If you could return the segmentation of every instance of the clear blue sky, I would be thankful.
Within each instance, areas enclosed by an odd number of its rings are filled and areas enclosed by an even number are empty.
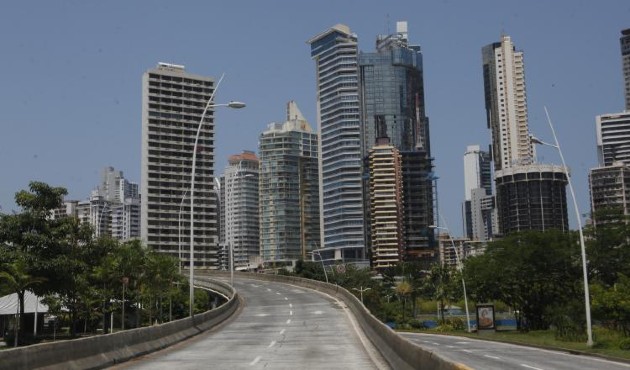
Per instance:
[[[228,154],[257,149],[258,136],[271,121],[284,121],[286,101],[295,100],[310,123],[316,127],[314,66],[306,40],[337,23],[345,23],[358,35],[361,50],[373,51],[376,35],[395,31],[395,21],[408,20],[410,41],[423,47],[427,113],[430,118],[432,147],[439,183],[439,207],[453,233],[461,235],[460,205],[463,198],[463,155],[468,144],[488,145],[491,135],[486,127],[480,50],[484,45],[497,41],[502,33],[509,35],[525,55],[530,130],[543,140],[552,141],[542,106],[547,105],[572,173],[581,213],[589,212],[588,169],[596,165],[595,115],[623,110],[623,90],[619,38],[621,29],[630,28],[630,0],[544,0],[345,1],[15,1],[3,2],[0,15],[0,205],[5,213],[15,208],[13,194],[35,179],[68,188],[70,199],[85,199],[98,183],[100,170],[107,165],[123,171],[129,180],[140,182],[141,126],[141,79],[143,72],[161,62],[183,64],[191,73],[225,78],[217,94],[217,101],[240,100],[249,104],[245,110],[217,110],[217,173],[223,172]],[[542,162],[561,163],[556,152],[548,148],[538,150]]]

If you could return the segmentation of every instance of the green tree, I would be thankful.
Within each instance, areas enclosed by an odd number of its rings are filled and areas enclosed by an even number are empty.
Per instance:
[[[622,332],[625,337],[630,336],[630,277],[619,273],[617,282],[613,286],[607,287],[597,283],[590,286],[592,297],[592,305],[594,317]]]
[[[518,311],[517,322],[520,328],[525,329],[521,325],[524,319],[530,329],[547,329],[553,320],[549,315],[549,307],[570,305],[574,298],[583,295],[581,281],[581,258],[576,235],[555,230],[545,232],[533,231],[512,234],[501,240],[489,243],[484,255],[472,257],[465,261],[465,276],[472,300],[479,302],[496,300],[504,302]]]
[[[0,278],[8,287],[11,291],[17,294],[18,300],[18,308],[20,320],[16,322],[15,333],[15,346],[17,347],[19,342],[18,338],[21,337],[21,328],[23,327],[24,313],[24,300],[26,291],[35,285],[44,281],[44,278],[31,276],[27,271],[27,266],[24,259],[19,257],[11,263],[3,266],[5,270],[0,272]]]

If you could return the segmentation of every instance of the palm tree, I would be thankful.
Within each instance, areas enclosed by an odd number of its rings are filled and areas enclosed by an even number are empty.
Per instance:
[[[410,283],[404,280],[396,284],[395,290],[397,295],[402,298],[403,308],[402,312],[403,314],[402,319],[404,322],[405,318],[405,309],[407,297],[412,293],[412,287]]]
[[[18,347],[18,337],[22,326],[20,322],[24,320],[24,302],[25,292],[33,285],[37,284],[46,280],[46,279],[39,277],[35,277],[27,273],[27,265],[24,258],[18,258],[11,263],[4,265],[5,271],[0,271],[0,280],[3,280],[10,290],[16,293],[18,297],[18,301],[19,321],[16,321],[15,334],[15,346]]]

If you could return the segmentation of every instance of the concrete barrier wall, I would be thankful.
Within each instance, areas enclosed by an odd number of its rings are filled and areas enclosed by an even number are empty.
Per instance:
[[[290,276],[264,274],[238,273],[237,276],[259,280],[286,283],[316,290],[338,298],[343,301],[352,313],[366,335],[389,363],[393,369],[399,370],[408,369],[421,369],[442,370],[463,369],[462,365],[452,362],[432,352],[426,350],[406,339],[384,324],[368,311],[358,298],[344,288],[335,285],[313,280]],[[211,276],[228,276],[222,272],[213,272]]]
[[[186,318],[155,326],[128,330],[116,333],[71,340],[40,344],[24,347],[0,351],[0,368],[16,370],[23,369],[100,369],[148,353],[161,349],[198,334],[218,324],[228,318],[237,310],[239,303],[239,298],[228,284],[205,279],[201,281],[197,281],[195,285],[217,291],[226,296],[231,297],[228,302],[214,309],[201,314],[195,315],[194,320]]]

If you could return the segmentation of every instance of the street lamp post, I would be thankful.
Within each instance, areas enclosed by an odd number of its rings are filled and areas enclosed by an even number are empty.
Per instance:
[[[370,290],[372,288],[365,288],[365,290],[362,286],[358,289],[356,288],[352,288],[353,290],[361,292],[360,293],[360,297],[362,305],[363,303],[363,292]]]
[[[184,194],[180,203],[179,216],[179,227],[178,231],[179,241],[178,247],[179,247],[179,273],[181,276],[182,268],[182,239],[181,235],[182,221],[182,217],[183,205],[186,198],[188,194],[188,189],[187,189]]]
[[[556,148],[560,156],[567,179],[575,211],[578,228],[580,243],[582,264],[584,292],[585,308],[587,331],[587,346],[592,347],[593,345],[591,317],[590,300],[590,295],[588,283],[587,264],[584,238],[583,233],[580,214],[571,180],[570,174],[566,165],[564,157],[553,126],[546,105],[544,108],[547,120],[551,129],[555,144],[547,143],[531,135],[530,136],[532,143],[544,145]]]
[[[458,269],[459,269],[461,276],[465,305],[467,326],[467,330],[469,333],[471,332],[469,310],[468,305],[466,288],[465,281],[463,273],[463,266],[457,249],[453,238],[448,228],[432,225],[428,227],[440,230],[441,229],[446,231],[448,235],[457,260]]]
[[[330,282],[328,280],[326,269],[324,265],[324,263],[321,254],[319,250],[313,250],[312,253],[317,253],[317,254],[319,257],[325,275],[326,283]]]
[[[197,149],[199,138],[206,114],[209,109],[224,106],[237,109],[245,107],[245,103],[232,101],[225,104],[213,104],[213,98],[224,76],[222,75],[208,100],[200,119],[196,133],[193,149],[190,191],[190,244],[189,273],[189,298],[190,304],[189,311],[189,315],[192,319],[194,316],[194,238],[194,196]]]

